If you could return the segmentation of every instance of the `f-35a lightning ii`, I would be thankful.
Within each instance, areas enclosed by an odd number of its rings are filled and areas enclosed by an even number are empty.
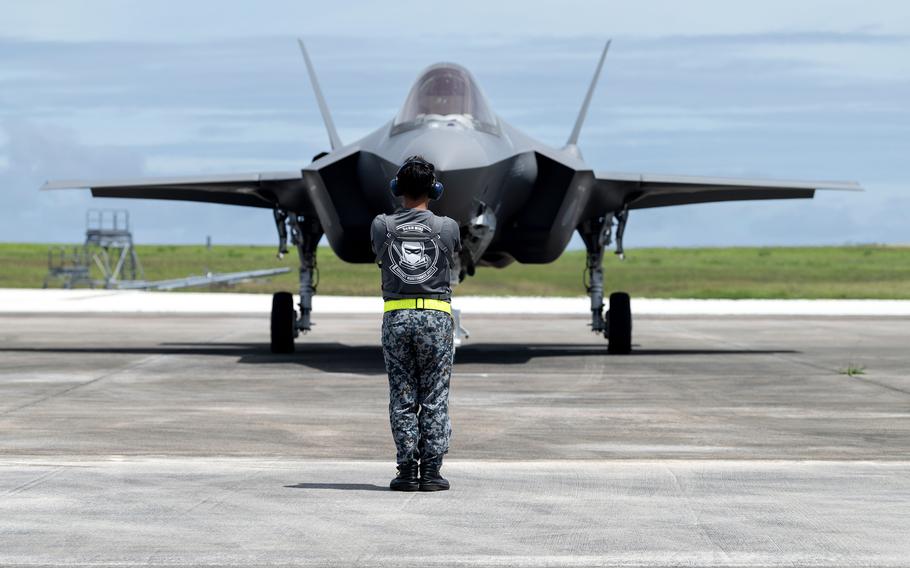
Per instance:
[[[606,43],[566,146],[556,149],[534,140],[497,116],[468,69],[452,63],[433,64],[419,75],[397,115],[368,136],[346,145],[342,144],[302,40],[300,47],[329,137],[331,151],[321,153],[299,171],[111,181],[63,181],[46,183],[43,189],[90,188],[92,196],[197,201],[273,209],[279,237],[279,254],[287,252],[288,227],[299,256],[299,311],[294,309],[291,293],[276,293],[272,308],[271,345],[274,352],[292,351],[295,337],[310,330],[317,245],[324,234],[337,256],[351,263],[372,263],[369,225],[376,214],[392,212],[398,205],[387,185],[406,156],[420,154],[436,165],[437,176],[447,190],[430,208],[459,222],[463,247],[453,272],[459,281],[474,274],[478,266],[501,268],[511,263],[550,263],[563,252],[576,230],[587,248],[586,287],[591,303],[591,328],[607,337],[609,353],[629,353],[632,345],[630,300],[627,293],[610,294],[608,310],[604,311],[603,257],[605,249],[615,241],[617,254],[622,255],[624,234],[631,210],[698,203],[742,200],[812,198],[816,189],[860,190],[856,182],[754,180],[596,171],[586,164],[576,144],[611,42]]]

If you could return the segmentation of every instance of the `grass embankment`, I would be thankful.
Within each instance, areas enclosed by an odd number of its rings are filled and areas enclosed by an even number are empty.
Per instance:
[[[607,290],[626,290],[636,297],[675,298],[865,298],[910,299],[910,247],[886,246],[850,246],[840,247],[702,248],[694,249],[631,249],[625,262],[609,254],[605,260]],[[292,254],[282,261],[275,260],[273,246],[214,246],[210,251],[201,246],[144,245],[137,248],[147,279],[153,280],[179,277],[211,271],[226,272],[281,266],[293,268],[291,274],[234,285],[213,287],[217,291],[264,292],[296,289],[296,256]],[[530,295],[583,296],[582,278],[584,251],[570,251],[550,265],[513,265],[501,270],[483,268],[457,288],[457,293],[465,295]],[[370,295],[378,293],[378,272],[374,265],[354,265],[341,262],[328,247],[321,247],[318,254],[320,273],[319,294]],[[47,271],[47,244],[0,244],[0,287],[40,287]]]

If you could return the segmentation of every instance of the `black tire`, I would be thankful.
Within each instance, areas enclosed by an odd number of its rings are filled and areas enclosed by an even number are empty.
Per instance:
[[[630,296],[624,292],[615,292],[610,295],[609,302],[609,310],[607,315],[608,331],[608,354],[630,354],[632,346],[632,322]]]
[[[272,353],[294,353],[294,329],[296,317],[293,302],[293,294],[286,292],[278,292],[273,295],[271,315],[271,336],[270,348]]]

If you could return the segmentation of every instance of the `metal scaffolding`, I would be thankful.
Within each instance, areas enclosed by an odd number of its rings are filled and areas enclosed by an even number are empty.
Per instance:
[[[59,282],[67,289],[85,285],[93,288],[163,290],[218,284],[231,284],[246,280],[274,276],[288,272],[288,268],[262,269],[228,273],[212,273],[206,270],[204,275],[147,282],[134,244],[127,210],[93,209],[86,212],[86,238],[82,246],[64,247],[52,247],[48,252],[48,273],[43,283],[46,289],[51,282]],[[94,266],[100,271],[100,278],[93,278],[91,273]]]

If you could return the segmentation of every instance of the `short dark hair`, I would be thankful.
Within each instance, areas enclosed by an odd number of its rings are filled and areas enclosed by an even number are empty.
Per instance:
[[[429,195],[435,179],[435,168],[433,164],[427,161],[420,154],[407,158],[397,174],[397,184],[401,194],[412,199],[419,199]]]

